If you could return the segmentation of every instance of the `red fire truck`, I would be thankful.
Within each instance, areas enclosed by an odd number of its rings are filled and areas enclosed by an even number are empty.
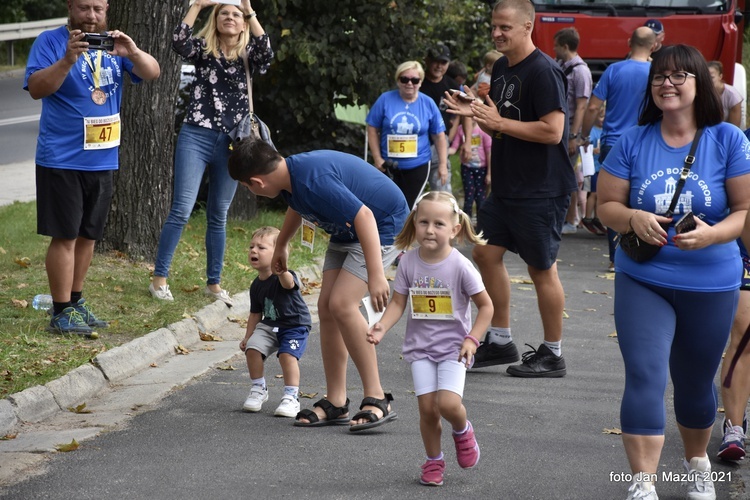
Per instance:
[[[596,81],[609,64],[623,59],[629,51],[627,40],[635,29],[644,25],[648,19],[657,19],[662,23],[665,33],[665,45],[681,43],[692,45],[699,49],[707,61],[716,60],[722,61],[724,80],[734,86],[746,97],[746,72],[742,65],[742,52],[745,0],[532,0],[536,10],[536,19],[532,37],[537,47],[554,57],[553,37],[556,32],[565,27],[575,27],[580,34],[581,40],[578,53],[588,64]],[[743,102],[743,129],[745,113]]]

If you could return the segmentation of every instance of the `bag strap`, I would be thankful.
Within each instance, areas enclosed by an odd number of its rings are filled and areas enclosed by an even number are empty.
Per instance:
[[[698,128],[694,138],[689,152],[684,161],[684,165],[677,184],[675,188],[675,192],[667,212],[664,216],[667,217],[671,217],[677,204],[680,195],[690,171],[695,161],[695,155],[700,138],[703,132],[703,128]]]
[[[253,108],[252,85],[252,79],[250,75],[248,62],[247,57],[247,52],[243,51],[241,56],[243,60],[246,78],[248,99],[248,107],[251,118],[253,114]]]

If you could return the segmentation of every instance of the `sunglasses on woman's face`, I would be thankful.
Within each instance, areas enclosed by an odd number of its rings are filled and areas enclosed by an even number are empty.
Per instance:
[[[403,77],[399,77],[399,81],[403,84],[407,84],[410,82],[414,85],[420,84],[421,80],[422,79],[415,77],[411,78],[402,76]]]

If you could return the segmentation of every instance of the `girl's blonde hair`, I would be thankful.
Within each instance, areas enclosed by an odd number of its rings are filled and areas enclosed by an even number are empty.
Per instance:
[[[204,54],[212,56],[216,58],[220,58],[220,43],[219,34],[216,20],[221,9],[225,7],[231,7],[240,10],[238,6],[223,4],[217,4],[213,9],[207,22],[198,33],[196,36],[205,40]],[[238,58],[246,48],[249,42],[250,32],[248,25],[243,16],[244,29],[240,34],[237,42],[224,57],[228,60],[234,60]]]
[[[415,241],[416,237],[415,220],[418,213],[420,203],[425,200],[442,203],[451,208],[453,212],[453,222],[462,225],[456,237],[456,241],[462,245],[468,242],[477,245],[485,245],[487,241],[482,238],[482,233],[477,234],[472,226],[470,217],[462,210],[459,207],[458,203],[451,193],[440,191],[431,191],[424,194],[418,198],[413,209],[407,218],[401,231],[396,237],[394,241],[395,246],[403,250],[410,248]]]
[[[407,61],[400,64],[397,68],[395,74],[394,80],[398,82],[398,79],[402,74],[408,70],[415,69],[418,73],[420,80],[424,80],[425,73],[423,68],[421,64],[417,61]]]

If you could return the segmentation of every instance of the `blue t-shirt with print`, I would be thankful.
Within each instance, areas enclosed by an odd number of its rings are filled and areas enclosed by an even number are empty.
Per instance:
[[[334,243],[350,243],[359,241],[354,226],[354,219],[364,204],[372,211],[377,224],[381,245],[392,245],[397,234],[401,231],[409,211],[404,195],[392,180],[368,163],[356,156],[332,150],[320,150],[289,156],[286,160],[291,182],[292,192],[282,191],[281,194],[290,207],[305,219],[326,231]]]
[[[43,98],[36,155],[36,164],[53,168],[95,171],[100,170],[114,170],[118,168],[118,146],[99,149],[84,149],[85,136],[84,129],[85,121],[98,118],[105,122],[112,122],[111,118],[119,114],[123,91],[124,73],[127,72],[135,84],[142,80],[132,73],[133,63],[128,59],[108,54],[104,51],[88,50],[88,59],[82,53],[57,91]],[[23,88],[28,91],[28,79],[34,72],[50,67],[65,56],[69,34],[66,26],[43,32],[33,43],[28,60]],[[95,88],[91,66],[97,67],[97,59],[101,55],[100,89],[108,96],[104,104],[98,105],[91,98]],[[101,125],[102,133],[107,133]]]
[[[380,133],[380,142],[381,154],[384,159],[390,159],[398,162],[398,168],[405,170],[416,168],[429,162],[431,158],[430,141],[430,134],[444,133],[446,128],[439,109],[432,99],[421,92],[417,93],[417,100],[412,103],[406,103],[401,97],[398,90],[392,90],[384,93],[378,98],[368,114],[366,120],[367,124],[377,129]],[[388,135],[416,135],[417,144],[416,153],[413,157],[389,154],[388,143]]]
[[[659,214],[666,214],[691,144],[676,148],[669,146],[661,137],[660,122],[633,128],[623,134],[602,165],[608,173],[630,182],[629,207]],[[676,205],[673,223],[690,210],[710,226],[720,222],[730,213],[726,188],[727,179],[750,173],[750,143],[741,130],[730,124],[724,122],[705,129],[695,154],[696,158]],[[691,291],[725,291],[737,289],[741,273],[741,263],[738,246],[734,240],[723,244],[715,244],[699,250],[682,251],[673,245],[674,229],[672,224],[668,231],[668,243],[652,260],[639,264],[630,259],[618,248],[615,259],[617,269],[642,281],[656,285]]]

